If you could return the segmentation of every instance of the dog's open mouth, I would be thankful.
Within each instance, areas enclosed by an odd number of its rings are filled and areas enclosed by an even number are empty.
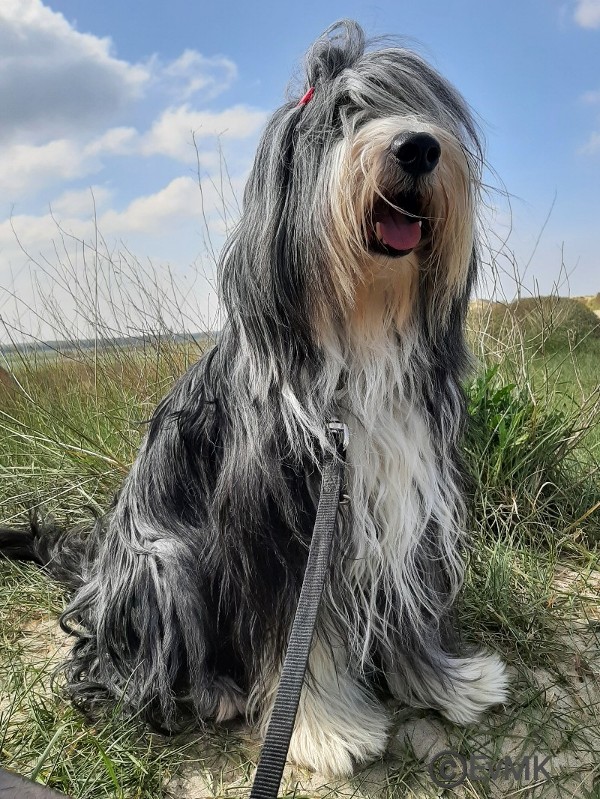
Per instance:
[[[402,257],[411,253],[420,242],[422,234],[422,220],[420,216],[420,205],[416,196],[402,195],[388,201],[382,199],[378,200],[373,208],[371,216],[371,231],[369,241],[369,250],[393,257]]]

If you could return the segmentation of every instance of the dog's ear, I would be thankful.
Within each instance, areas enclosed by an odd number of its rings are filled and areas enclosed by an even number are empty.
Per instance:
[[[269,121],[261,140],[244,194],[243,212],[239,225],[222,252],[220,277],[222,297],[232,324],[240,323],[255,355],[261,352],[264,363],[275,354],[275,361],[285,367],[298,358],[307,359],[314,350],[311,316],[316,299],[333,295],[326,287],[327,272],[320,240],[319,180],[328,156],[331,138],[325,135],[321,117],[328,114],[326,104],[310,109],[310,117],[302,107],[291,101],[278,109]]]
[[[365,48],[365,36],[359,24],[343,19],[329,28],[313,45],[306,58],[303,97],[301,103],[297,95],[275,112],[269,121],[260,142],[244,195],[244,207],[240,225],[223,250],[220,268],[221,293],[232,326],[240,325],[252,351],[265,362],[274,357],[274,369],[289,373],[293,361],[305,361],[315,353],[313,326],[317,304],[335,296],[320,240],[324,227],[318,198],[324,189],[320,180],[328,162],[329,148],[333,145],[339,90],[335,79],[361,57]]]

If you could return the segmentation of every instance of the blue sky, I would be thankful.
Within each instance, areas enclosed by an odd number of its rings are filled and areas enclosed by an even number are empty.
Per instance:
[[[402,35],[459,88],[478,115],[485,134],[492,186],[509,192],[509,203],[498,190],[489,194],[488,228],[494,248],[511,231],[499,266],[509,271],[513,252],[527,286],[547,294],[558,281],[564,293],[594,293],[600,290],[600,25],[600,0],[569,0],[381,2],[215,2],[136,0],[1,0],[0,21],[0,316],[40,335],[49,336],[44,293],[69,316],[69,292],[56,285],[56,268],[64,281],[83,285],[89,263],[78,240],[96,242],[93,211],[107,257],[125,253],[125,263],[152,263],[154,281],[174,281],[191,314],[215,307],[207,233],[218,250],[228,227],[222,217],[232,218],[260,131],[268,114],[281,102],[289,79],[311,41],[334,20],[347,15],[360,21],[369,34]],[[225,209],[219,196],[222,177],[218,147],[226,160],[232,189]],[[502,288],[510,295],[515,287],[505,275]],[[195,131],[198,160],[191,142]]]

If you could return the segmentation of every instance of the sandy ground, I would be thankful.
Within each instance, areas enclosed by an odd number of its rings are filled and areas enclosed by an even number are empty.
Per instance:
[[[403,797],[426,799],[443,795],[471,799],[475,797],[547,797],[553,799],[572,797],[600,796],[600,788],[593,783],[600,773],[600,621],[588,615],[564,634],[570,653],[557,674],[549,662],[548,668],[512,670],[512,702],[488,715],[480,725],[464,730],[444,721],[434,712],[398,710],[386,758],[357,773],[351,781],[335,782],[287,766],[281,796],[306,797],[352,797],[356,799],[393,799]],[[246,727],[240,725],[224,730],[198,734],[181,772],[164,786],[166,799],[200,799],[247,796],[260,745]],[[46,619],[23,628],[23,642],[33,662],[58,661],[68,652],[69,643],[54,619]],[[446,751],[463,753],[453,759],[451,774],[463,781],[446,793],[432,781],[432,761]],[[563,591],[578,588],[578,575],[565,569],[557,575],[557,584]],[[518,772],[501,768],[507,755]],[[490,781],[487,777],[491,762],[500,768]],[[529,773],[518,774],[524,758],[529,765]],[[538,780],[535,773],[535,754],[538,758]]]
[[[593,791],[600,764],[600,660],[598,634],[584,635],[581,630],[575,642],[573,661],[564,668],[562,686],[554,675],[542,668],[530,673],[530,686],[514,672],[513,703],[491,715],[475,729],[462,730],[425,711],[400,711],[385,759],[360,772],[349,782],[326,781],[322,777],[286,767],[281,795],[299,797],[352,797],[356,799],[394,799],[404,797],[423,799],[446,795],[469,799],[476,797],[545,797],[549,799],[584,798],[584,790]],[[237,732],[238,748],[224,755],[215,749],[207,761],[205,744],[199,743],[198,763],[187,765],[179,776],[166,786],[168,799],[200,799],[244,796],[250,784],[251,764],[259,748],[246,733]],[[445,794],[432,780],[432,772],[439,782],[440,774],[432,764],[446,753],[463,753],[461,757],[451,756],[450,783],[458,779],[462,782]],[[489,768],[497,769],[491,780]],[[529,704],[528,713],[521,712]]]

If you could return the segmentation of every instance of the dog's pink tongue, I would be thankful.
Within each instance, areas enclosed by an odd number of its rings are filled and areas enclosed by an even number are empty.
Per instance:
[[[378,234],[385,244],[398,251],[411,250],[416,247],[420,240],[421,236],[421,227],[417,221],[394,209],[390,209],[378,222],[377,227]]]

